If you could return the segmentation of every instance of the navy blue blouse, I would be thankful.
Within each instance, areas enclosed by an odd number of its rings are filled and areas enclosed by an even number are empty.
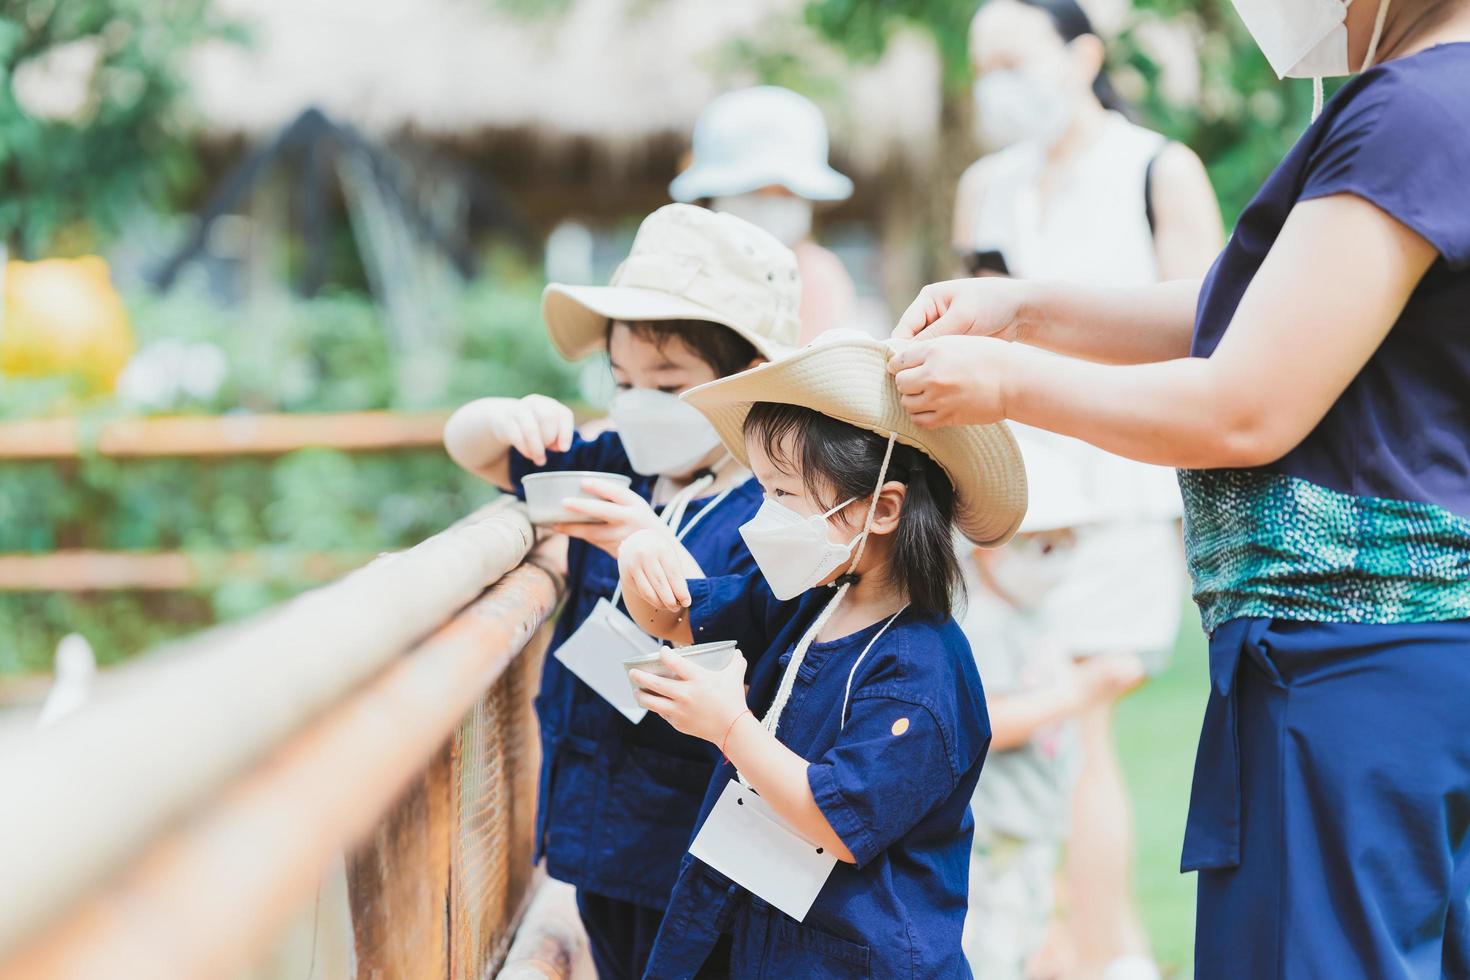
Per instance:
[[[970,975],[961,948],[973,823],[968,806],[989,745],[990,731],[981,682],[967,641],[955,622],[903,612],[858,663],[858,658],[882,627],[882,622],[840,639],[810,645],[776,735],[809,763],[808,778],[816,803],[858,864],[837,864],[803,923],[798,923],[691,856],[686,857],[650,962],[648,977],[694,976],[723,932],[732,936],[731,976],[950,977]],[[814,589],[787,603],[775,599],[759,574],[690,581],[695,642],[734,638],[748,657],[756,653],[747,702],[759,717],[768,709],[795,645],[833,594],[829,588]],[[701,824],[736,771],[729,762],[719,763],[705,796]]]
[[[541,729],[542,755],[536,834],[536,859],[546,858],[548,874],[592,893],[656,909],[665,906],[718,753],[705,741],[681,734],[653,713],[635,726],[551,655],[585,620],[600,599],[611,599],[618,582],[617,561],[603,551],[580,540],[569,542],[567,598],[557,622],[543,668],[541,689],[535,705]],[[763,491],[752,479],[736,488],[683,539],[683,544],[709,575],[752,571],[755,564],[737,530],[760,506]],[[533,472],[587,470],[632,476],[632,490],[649,500],[656,480],[634,473],[617,433],[609,431],[589,441],[577,436],[568,452],[547,454],[548,464],[539,468],[512,450],[509,470],[517,496],[523,498],[520,479]],[[710,496],[691,503],[684,519],[686,526],[716,498]]]
[[[1279,461],[1251,470],[1181,471],[1191,564],[1207,628],[1238,616],[1270,616],[1306,620],[1391,623],[1470,618],[1470,43],[1445,44],[1375,67],[1344,85],[1247,206],[1227,246],[1202,284],[1192,353],[1208,357],[1220,343],[1246,291],[1298,202],[1346,193],[1368,201],[1421,235],[1440,252],[1383,343],[1313,431]]]

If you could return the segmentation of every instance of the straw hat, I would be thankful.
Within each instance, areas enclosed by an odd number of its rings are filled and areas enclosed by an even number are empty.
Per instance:
[[[828,164],[828,131],[821,111],[808,99],[791,90],[776,86],[759,86],[727,93],[711,101],[701,114],[693,132],[691,165],[670,183],[670,196],[680,201],[745,194],[772,185],[780,185],[797,196],[812,201],[837,201],[852,196],[853,182]]]
[[[542,295],[542,312],[552,341],[565,358],[577,359],[605,348],[608,321],[704,320],[722,324],[749,341],[764,356],[771,359],[789,352],[798,341],[800,282],[794,253],[767,232],[739,218],[687,204],[671,204],[654,211],[641,223],[630,253],[605,287],[548,284]]]
[[[1005,423],[920,429],[902,407],[886,363],[900,341],[882,342],[853,330],[828,331],[807,347],[789,357],[691,389],[681,396],[710,419],[726,447],[741,464],[749,464],[742,428],[753,403],[769,402],[802,406],[884,436],[895,433],[897,442],[922,450],[941,466],[956,489],[958,529],[975,544],[986,547],[1000,546],[1016,532],[1027,510],[1026,472],[1016,440]]]

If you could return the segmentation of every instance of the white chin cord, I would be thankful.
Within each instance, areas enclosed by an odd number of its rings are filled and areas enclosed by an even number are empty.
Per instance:
[[[1375,20],[1375,24],[1369,47],[1359,73],[1366,72],[1375,63],[1391,0],[1381,0]],[[1313,78],[1313,98],[1312,121],[1315,122],[1320,116],[1323,110],[1325,101],[1324,77],[1318,76]]]

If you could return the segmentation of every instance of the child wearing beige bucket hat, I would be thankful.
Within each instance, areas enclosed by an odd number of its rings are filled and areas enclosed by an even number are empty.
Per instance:
[[[707,416],[736,460],[748,461],[767,494],[760,512],[741,529],[760,574],[703,575],[674,550],[666,532],[642,531],[625,541],[618,560],[631,614],[643,629],[676,643],[732,639],[752,659],[748,692],[745,659],[713,671],[665,653],[662,676],[632,670],[641,703],[681,730],[718,745],[721,755],[645,976],[967,976],[962,946],[972,822],[968,807],[991,738],[983,693],[971,649],[951,615],[960,573],[951,537],[956,527],[977,546],[998,547],[1016,531],[1026,510],[1026,480],[1017,444],[1004,424],[921,429],[910,423],[886,367],[893,347],[860,334],[831,333],[789,358],[693,389],[684,398]]]
[[[518,497],[560,481],[552,507],[580,522],[553,525],[572,538],[567,557],[568,598],[554,632],[536,704],[542,735],[542,764],[536,842],[551,875],[573,885],[601,977],[641,976],[716,757],[712,746],[674,730],[636,703],[621,661],[658,647],[620,611],[615,557],[626,538],[640,528],[659,528],[690,563],[715,576],[752,570],[754,561],[736,529],[761,506],[761,489],[703,416],[676,397],[687,389],[741,371],[786,352],[795,343],[800,290],[794,255],[769,234],[736,217],[682,204],[663,207],[643,220],[629,255],[606,286],[548,285],[542,298],[545,323],[554,346],[570,360],[605,351],[618,389],[610,413],[616,429],[587,439],[575,432],[570,409],[545,396],[481,399],[458,410],[445,427],[448,452],[465,468]]]

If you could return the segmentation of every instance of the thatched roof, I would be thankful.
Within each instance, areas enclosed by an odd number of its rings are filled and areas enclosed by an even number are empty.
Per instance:
[[[221,0],[222,11],[246,24],[255,41],[246,49],[215,45],[200,51],[193,67],[196,99],[211,134],[256,136],[274,131],[311,104],[378,136],[410,129],[430,137],[472,137],[498,131],[533,131],[539,141],[591,139],[615,153],[656,137],[687,136],[701,108],[720,91],[758,81],[731,58],[732,44],[746,38],[776,39],[782,51],[799,50],[840,96],[822,99],[837,147],[851,167],[874,168],[895,157],[926,159],[938,139],[939,61],[929,42],[914,35],[897,38],[880,64],[855,70],[798,24],[800,0],[568,0],[564,14],[530,19],[509,14],[499,0]]]

